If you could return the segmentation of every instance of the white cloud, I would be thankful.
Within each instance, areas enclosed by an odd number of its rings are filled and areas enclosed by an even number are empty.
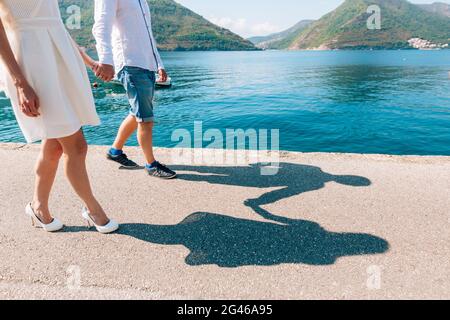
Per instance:
[[[280,29],[279,27],[268,22],[259,23],[253,24],[249,23],[245,18],[239,18],[235,19],[227,17],[209,17],[208,19],[213,23],[217,25],[230,30],[244,37],[265,35],[279,31]]]
[[[256,35],[265,35],[273,33],[280,31],[279,28],[279,27],[267,22],[263,23],[262,23],[254,25],[251,28],[253,34]]]

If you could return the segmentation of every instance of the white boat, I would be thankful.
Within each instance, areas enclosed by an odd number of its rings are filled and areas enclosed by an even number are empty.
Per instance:
[[[160,81],[159,78],[156,80],[156,86],[159,87],[171,87],[172,85],[172,81],[171,77],[167,77],[167,80],[164,82]]]
[[[163,82],[159,80],[159,78],[156,79],[156,84],[155,82],[156,87],[165,88],[171,87],[172,85],[172,81],[171,77],[168,77],[166,82]],[[122,86],[122,84],[118,79],[113,79],[110,83],[115,85],[119,85]]]

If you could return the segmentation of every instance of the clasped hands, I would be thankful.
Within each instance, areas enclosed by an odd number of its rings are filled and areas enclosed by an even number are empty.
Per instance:
[[[94,62],[91,66],[91,68],[95,75],[102,80],[106,82],[109,82],[114,79],[115,75],[115,70],[113,66],[108,64],[103,64],[98,62]],[[158,72],[159,76],[159,77],[158,81],[162,82],[166,82],[168,78],[168,76],[165,70],[160,68]]]

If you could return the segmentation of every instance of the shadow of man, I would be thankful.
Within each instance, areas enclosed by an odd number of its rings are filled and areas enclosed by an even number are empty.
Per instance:
[[[181,172],[194,172],[198,173],[179,173],[179,179],[191,181],[201,181],[213,184],[230,185],[234,186],[258,188],[274,188],[278,187],[278,189],[265,193],[258,198],[254,199],[248,199],[244,204],[253,209],[256,213],[269,220],[290,224],[295,223],[292,219],[282,217],[274,215],[261,207],[284,199],[324,188],[326,183],[333,182],[349,186],[360,187],[371,186],[371,181],[365,177],[349,175],[335,175],[323,172],[320,167],[290,163],[280,163],[276,175],[261,175],[261,171],[266,165],[259,163],[247,166],[233,167],[176,166],[175,169]]]
[[[317,167],[287,163],[281,163],[278,176],[260,176],[260,164],[244,167],[176,167],[177,171],[197,172],[198,174],[180,173],[179,178],[190,181],[205,181],[216,184],[265,188],[280,187],[280,189],[266,193],[256,199],[249,200],[245,203],[257,213],[270,221],[264,222],[235,218],[218,214],[200,212],[192,214],[178,224],[166,226],[139,224],[122,225],[121,233],[148,242],[169,245],[183,245],[191,251],[186,260],[187,265],[217,265],[221,267],[234,267],[255,265],[266,266],[288,263],[301,263],[311,265],[329,265],[334,263],[339,257],[369,254],[378,254],[386,252],[390,246],[386,241],[370,234],[340,233],[328,232],[315,222],[293,219],[277,216],[262,208],[262,205],[272,203],[288,197],[323,188],[327,182],[333,181],[353,186],[368,186],[371,182],[366,178],[354,176],[338,176],[325,173]]]

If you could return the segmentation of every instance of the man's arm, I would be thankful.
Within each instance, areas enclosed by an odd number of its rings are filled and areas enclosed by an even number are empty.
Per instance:
[[[118,0],[95,0],[95,23],[92,32],[96,41],[96,46],[99,58],[99,65],[97,69],[96,75],[105,81],[111,81],[115,74],[113,56],[112,35],[114,22],[116,17],[118,2]]]
[[[153,46],[154,51],[158,66],[158,70],[165,69],[164,65],[160,56],[156,41],[154,37],[152,27],[150,30],[151,39]]]
[[[167,73],[166,73],[164,65],[160,56],[159,51],[157,47],[157,43],[154,36],[152,28],[152,20],[151,18],[150,30],[149,30],[153,48],[156,59],[156,60],[158,67],[158,72],[160,77],[160,81],[162,82],[166,82],[168,77]]]

